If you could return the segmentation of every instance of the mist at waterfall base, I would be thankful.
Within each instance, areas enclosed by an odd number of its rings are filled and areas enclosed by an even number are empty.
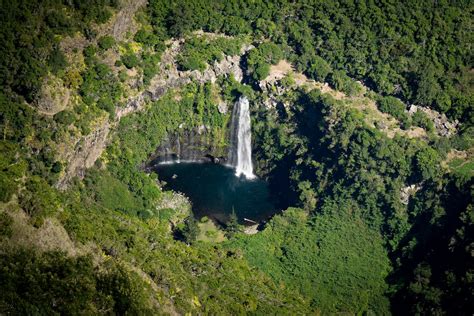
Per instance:
[[[268,219],[278,210],[275,204],[267,183],[259,179],[248,179],[243,176],[236,177],[234,168],[224,165],[205,162],[183,162],[175,163],[158,164],[153,169],[159,175],[159,179],[166,182],[165,188],[184,193],[191,200],[194,216],[199,219],[205,216],[215,220],[219,223],[226,223],[234,210],[241,224],[250,224],[243,219],[246,218],[258,222]]]

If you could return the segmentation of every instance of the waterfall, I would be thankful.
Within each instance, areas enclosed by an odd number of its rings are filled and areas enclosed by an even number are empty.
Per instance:
[[[177,133],[176,145],[177,151],[176,149],[177,153],[177,163],[180,163],[181,157],[181,146],[180,142],[179,133]]]
[[[251,136],[249,104],[249,100],[245,96],[241,96],[238,101],[234,106],[232,114],[230,142],[229,159],[230,165],[235,168],[236,172],[235,171],[236,176],[244,175],[247,179],[251,179],[255,178],[253,171],[251,145]]]

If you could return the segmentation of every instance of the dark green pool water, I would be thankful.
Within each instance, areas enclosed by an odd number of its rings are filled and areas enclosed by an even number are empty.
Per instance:
[[[197,219],[206,216],[222,223],[226,222],[233,209],[242,224],[250,224],[243,219],[246,218],[257,222],[267,219],[277,211],[266,182],[258,179],[248,180],[243,177],[237,178],[234,173],[233,169],[219,164],[207,163],[198,163],[194,162],[190,163],[180,162],[182,163],[160,164],[154,167],[154,171],[158,174],[160,180],[167,183],[165,187],[177,191],[184,193],[192,201],[194,214]]]

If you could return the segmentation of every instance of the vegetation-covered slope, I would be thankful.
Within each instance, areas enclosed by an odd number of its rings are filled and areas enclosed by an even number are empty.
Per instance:
[[[471,2],[270,1],[104,1],[57,1],[2,1],[0,13],[0,136],[0,313],[13,314],[127,314],[334,314],[472,314],[473,309],[472,104]],[[258,175],[268,180],[272,188],[290,208],[268,222],[263,231],[251,236],[242,234],[234,218],[227,226],[225,243],[195,240],[199,231],[188,200],[179,194],[162,191],[159,175],[145,173],[142,166],[169,135],[199,131],[210,151],[222,154],[226,149],[231,106],[242,93],[251,100],[254,158]],[[444,125],[457,126],[433,109],[461,122],[454,134],[440,132]],[[291,66],[280,77],[274,73],[281,61]],[[409,113],[410,103],[426,107]]]

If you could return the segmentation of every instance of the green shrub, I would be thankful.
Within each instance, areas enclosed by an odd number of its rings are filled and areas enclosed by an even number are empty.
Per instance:
[[[232,38],[232,39],[220,37],[215,39],[211,39],[203,37],[192,37],[187,39],[186,40],[181,53],[178,57],[178,65],[181,70],[197,70],[202,71],[206,69],[206,64],[221,60],[224,55],[237,55],[240,53],[240,49],[242,45],[242,38]]]
[[[98,46],[103,50],[107,50],[111,48],[115,45],[115,40],[112,36],[108,36],[108,35],[106,36],[102,36],[98,41]]]
[[[21,193],[20,197],[20,205],[31,218],[32,223],[37,227],[41,226],[45,217],[53,216],[60,210],[60,203],[55,190],[42,178],[38,176],[31,176],[26,183],[25,188]]]
[[[54,49],[49,57],[48,62],[50,68],[53,73],[57,75],[58,74],[66,68],[68,64],[65,56],[63,52],[59,49]]]
[[[415,157],[415,166],[419,181],[422,181],[434,178],[441,173],[439,167],[440,159],[439,155],[437,151],[430,147],[425,147],[418,151]]]
[[[308,73],[310,77],[318,81],[323,82],[325,81],[328,75],[332,72],[332,68],[331,67],[324,59],[319,56],[315,56],[313,60],[311,60],[309,70],[308,68]]]
[[[75,122],[76,117],[72,111],[64,110],[54,115],[54,119],[60,124],[67,127],[68,126]]]
[[[180,234],[182,238],[186,243],[191,244],[195,242],[200,233],[200,229],[195,219],[192,215],[187,218],[179,229],[178,233]]]
[[[143,210],[143,204],[133,196],[133,194],[129,191],[127,186],[113,177],[105,171],[99,170],[91,170],[85,179],[88,188],[95,198],[96,201],[102,206],[108,209],[119,211],[131,215],[136,215]]]
[[[385,113],[387,113],[393,116],[399,120],[402,121],[406,119],[407,115],[405,111],[406,109],[405,105],[398,99],[392,96],[388,96],[384,97],[380,97],[378,101],[377,102],[377,106],[379,110]]]
[[[251,264],[264,271],[276,281],[280,282],[284,281],[287,286],[303,293],[310,301],[313,308],[320,310],[322,314],[351,313],[371,311],[378,315],[389,315],[389,300],[384,296],[387,286],[384,279],[388,274],[390,268],[389,261],[381,236],[364,225],[359,219],[351,217],[350,212],[355,211],[342,201],[334,202],[327,201],[321,213],[309,219],[307,213],[299,209],[291,208],[273,218],[262,232],[253,236],[242,235],[232,241],[236,247],[244,250],[245,256]]]
[[[19,179],[25,175],[27,168],[26,162],[22,159],[20,157],[21,152],[18,144],[7,141],[0,141],[0,153],[1,151],[0,160],[0,202],[8,202],[17,191],[19,183]]]
[[[1,212],[0,215],[0,238],[3,237],[8,237],[8,238],[12,236],[13,231],[12,229],[13,219],[9,214],[5,212]]]
[[[88,58],[90,58],[94,56],[97,52],[97,47],[94,45],[87,45],[89,46],[85,47],[84,52],[83,52],[85,57]]]
[[[144,282],[139,275],[110,260],[99,269],[96,268],[91,256],[78,256],[70,257],[66,254],[61,252],[54,252],[36,253],[30,250],[16,249],[14,253],[1,252],[0,257],[0,278],[2,282],[2,291],[0,291],[0,304],[2,311],[11,314],[25,315],[34,314],[40,315],[65,314],[69,315],[84,314],[100,314],[106,310],[115,314],[151,314],[150,297],[151,291],[149,285]]]
[[[434,124],[431,120],[427,115],[427,114],[420,110],[417,110],[412,116],[412,121],[413,125],[418,126],[425,129],[429,132],[433,132],[434,130]]]
[[[256,48],[251,50],[248,54],[246,60],[249,71],[252,73],[252,78],[257,81],[262,80],[268,76],[271,64],[276,64],[284,57],[283,52],[279,46],[270,42],[266,42],[261,44]]]
[[[127,53],[121,57],[121,60],[125,66],[126,67],[129,69],[136,67],[139,63],[140,62],[138,58],[135,54],[131,53]]]

